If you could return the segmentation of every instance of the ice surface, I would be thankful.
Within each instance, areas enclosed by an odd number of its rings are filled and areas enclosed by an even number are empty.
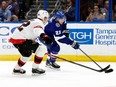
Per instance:
[[[42,62],[40,66],[42,68],[46,70],[46,74],[37,76],[32,76],[31,72],[32,62],[28,62],[23,68],[28,72],[24,75],[16,75],[12,74],[12,71],[16,63],[16,61],[7,61],[9,62],[4,61],[0,61],[0,87],[116,87],[116,65],[115,61],[114,63],[107,62],[109,63],[103,63],[99,62],[97,63],[103,67],[107,66],[109,64],[111,65],[111,69],[112,68],[115,70],[111,73],[106,73],[102,72],[102,73],[97,72],[81,67],[80,66],[65,62],[58,62],[59,65],[61,65],[61,67],[60,71],[53,70],[45,67],[45,62]],[[81,62],[81,64],[84,64],[93,67],[97,69],[100,69],[96,65],[91,62],[85,62],[87,63]]]

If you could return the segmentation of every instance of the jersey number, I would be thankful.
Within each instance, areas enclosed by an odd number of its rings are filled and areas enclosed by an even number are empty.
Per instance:
[[[17,29],[20,31],[24,30],[23,29],[23,27],[27,27],[30,23],[30,21],[24,23]]]
[[[61,33],[61,31],[55,31],[56,35],[60,35]]]

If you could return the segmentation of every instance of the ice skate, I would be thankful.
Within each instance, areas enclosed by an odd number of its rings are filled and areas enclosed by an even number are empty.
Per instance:
[[[25,74],[27,72],[23,69],[14,69],[13,72],[15,74]]]
[[[48,60],[46,62],[46,67],[53,69],[60,69],[60,66],[54,62],[53,63]]]
[[[32,68],[32,75],[38,75],[46,73],[45,72],[45,70],[38,68],[34,68],[36,69]]]

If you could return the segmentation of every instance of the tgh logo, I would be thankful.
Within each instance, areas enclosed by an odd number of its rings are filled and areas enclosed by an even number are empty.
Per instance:
[[[70,34],[70,38],[76,41],[80,44],[93,44],[93,29],[71,29],[69,30]]]

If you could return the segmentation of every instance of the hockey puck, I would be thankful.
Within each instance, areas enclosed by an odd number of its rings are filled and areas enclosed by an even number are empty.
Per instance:
[[[105,70],[105,73],[108,73],[113,72],[113,69],[108,69],[110,70]]]

